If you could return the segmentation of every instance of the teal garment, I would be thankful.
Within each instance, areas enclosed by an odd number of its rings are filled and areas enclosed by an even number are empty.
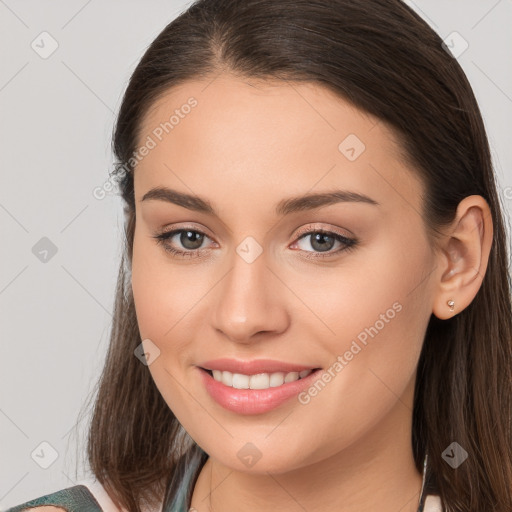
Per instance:
[[[68,512],[103,512],[103,510],[89,489],[84,485],[76,485],[29,501],[20,505],[10,508],[5,512],[21,512],[31,508],[46,505],[56,506],[64,509]],[[165,507],[165,512],[188,512],[187,501],[188,494],[192,495],[194,480],[194,475],[201,461],[196,458],[190,461],[186,469],[184,478],[180,483],[174,497],[169,506]]]
[[[37,498],[20,505],[11,508],[6,512],[20,512],[28,509],[32,507],[47,505],[62,507],[69,512],[103,512],[99,504],[86,486],[82,485],[75,486],[60,490],[54,493]]]
[[[196,479],[194,477],[202,462],[201,458],[196,457],[188,461],[188,462],[183,480],[179,484],[177,491],[172,501],[169,506],[166,506],[164,512],[189,512],[190,506],[187,502],[189,496],[191,497]],[[198,453],[201,454],[205,454],[199,448]]]

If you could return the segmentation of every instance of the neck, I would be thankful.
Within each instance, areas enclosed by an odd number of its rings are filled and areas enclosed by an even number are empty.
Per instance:
[[[411,440],[412,414],[409,404],[412,400],[397,402],[386,418],[355,443],[342,451],[320,461],[285,473],[275,474],[258,474],[236,471],[209,457],[202,469],[193,492],[191,505],[199,512],[213,511],[234,512],[260,512],[272,510],[339,512],[397,512],[417,512],[422,485],[422,475],[416,468],[413,457]]]

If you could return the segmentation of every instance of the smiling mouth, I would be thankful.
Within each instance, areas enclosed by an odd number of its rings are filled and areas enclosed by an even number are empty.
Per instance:
[[[211,370],[200,367],[200,369],[209,374],[214,380],[232,388],[239,389],[267,389],[281,386],[288,383],[297,381],[307,377],[311,374],[321,370],[317,368],[295,372],[283,372],[261,373],[249,375],[218,370]]]

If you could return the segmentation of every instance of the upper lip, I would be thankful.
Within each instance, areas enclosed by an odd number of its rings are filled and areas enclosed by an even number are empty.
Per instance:
[[[281,372],[285,373],[294,372],[299,372],[305,370],[312,370],[318,368],[314,366],[298,364],[268,359],[240,360],[225,358],[201,362],[198,366],[204,369],[211,370],[217,370],[226,371],[248,375],[252,375],[260,373],[270,373]]]

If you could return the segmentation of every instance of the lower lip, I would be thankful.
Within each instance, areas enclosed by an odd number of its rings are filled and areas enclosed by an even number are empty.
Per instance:
[[[200,373],[207,391],[215,401],[227,410],[241,414],[251,415],[264,413],[276,408],[305,389],[309,387],[318,377],[319,370],[311,372],[307,377],[275,387],[257,390],[247,389],[237,389],[217,381],[206,371],[197,367]]]

